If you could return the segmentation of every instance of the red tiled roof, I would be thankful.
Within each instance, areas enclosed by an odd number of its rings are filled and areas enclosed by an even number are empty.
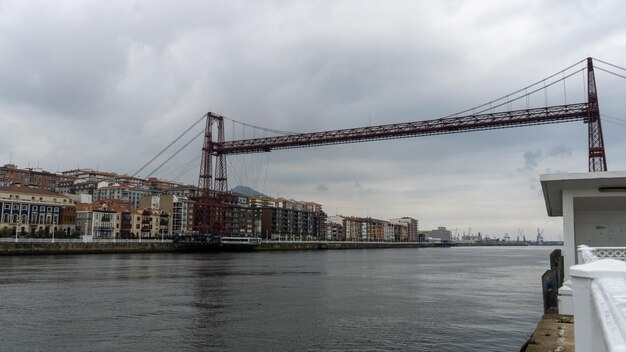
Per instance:
[[[128,211],[132,212],[133,210],[132,204],[118,200],[112,200],[100,200],[89,204],[85,203],[80,203],[76,204],[76,211],[92,211],[97,209],[101,209],[105,204],[108,211],[109,210],[119,212]]]
[[[27,187],[28,186],[7,186],[9,187],[0,186],[0,192],[8,192],[15,193],[32,194],[50,196],[55,196],[59,197],[68,198],[60,193],[58,193],[43,189]]]

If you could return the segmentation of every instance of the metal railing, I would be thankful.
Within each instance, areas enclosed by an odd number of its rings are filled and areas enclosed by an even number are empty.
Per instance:
[[[36,238],[18,237],[17,239],[14,237],[10,237],[6,238],[0,238],[0,242],[7,242],[30,243],[78,243],[87,242],[110,243],[169,243],[173,241],[170,239],[151,238],[149,239],[121,239],[117,238],[105,239],[100,239],[98,238],[87,241],[83,239],[64,239],[54,238],[56,239],[48,238]]]
[[[576,350],[585,351],[626,351],[626,263],[623,259],[626,248],[620,247],[604,247],[594,248],[583,245],[578,248],[579,264],[570,267],[574,305],[575,332]]]

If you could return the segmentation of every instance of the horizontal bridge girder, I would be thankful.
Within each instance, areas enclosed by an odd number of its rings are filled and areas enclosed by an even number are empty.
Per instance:
[[[588,103],[579,103],[530,109],[455,117],[357,128],[297,134],[273,137],[227,141],[220,143],[214,142],[214,149],[216,153],[221,155],[266,152],[277,149],[299,148],[324,145],[349,143],[379,140],[404,138],[485,130],[567,122],[586,119],[588,115]]]

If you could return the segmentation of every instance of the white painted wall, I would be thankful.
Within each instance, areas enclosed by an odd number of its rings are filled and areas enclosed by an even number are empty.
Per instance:
[[[626,247],[626,210],[600,210],[596,211],[590,210],[574,210],[574,225],[576,236],[575,246],[584,245],[592,247]]]

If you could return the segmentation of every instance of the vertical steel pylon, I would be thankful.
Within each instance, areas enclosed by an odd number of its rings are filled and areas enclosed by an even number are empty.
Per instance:
[[[226,206],[225,202],[228,190],[226,164],[225,155],[216,151],[216,145],[224,142],[224,117],[210,112],[206,114],[206,122],[204,140],[202,151],[202,159],[198,184],[200,193],[196,200],[194,215],[194,230],[198,231],[202,234],[207,234],[217,236],[222,236],[227,234],[226,218]],[[213,134],[212,131],[214,122],[217,122],[218,132],[218,139],[215,143],[212,138]],[[216,159],[215,174],[213,168],[213,161],[214,155]]]
[[[587,60],[588,86],[588,117],[587,121],[588,125],[589,161],[589,172],[600,172],[607,171],[607,168],[601,123],[598,100],[592,59],[590,56]]]

